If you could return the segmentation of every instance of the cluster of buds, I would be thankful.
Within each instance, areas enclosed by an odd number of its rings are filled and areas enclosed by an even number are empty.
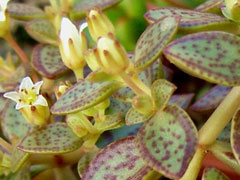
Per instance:
[[[17,103],[15,107],[15,109],[20,110],[25,119],[30,123],[40,126],[44,126],[49,122],[50,114],[48,104],[46,100],[39,92],[40,92],[40,88],[43,83],[43,81],[38,82],[34,84],[33,83],[29,77],[25,77],[22,81],[17,91],[8,92],[4,94],[4,98],[9,98]]]
[[[61,82],[60,82],[59,86],[55,88],[55,95],[58,100],[72,85],[70,81],[66,81],[65,83]]]
[[[3,37],[8,33],[10,25],[9,18],[7,11],[7,4],[9,0],[1,0],[0,3],[0,37]]]

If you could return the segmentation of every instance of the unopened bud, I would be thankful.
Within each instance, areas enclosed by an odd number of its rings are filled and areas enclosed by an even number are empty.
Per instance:
[[[92,71],[95,71],[99,69],[100,68],[97,62],[96,56],[95,55],[92,49],[90,49],[84,52],[84,54],[85,61],[86,61],[89,67]]]
[[[6,10],[7,8],[7,4],[9,0],[1,0],[0,3],[0,37],[2,37],[6,36],[9,31],[10,26],[9,17],[9,16]]]
[[[226,7],[228,12],[233,20],[238,21],[240,21],[240,0],[225,0]]]
[[[137,96],[132,99],[132,106],[138,111],[142,114],[147,115],[151,113],[153,111],[154,107],[152,99],[147,95],[140,95],[142,96]]]
[[[65,85],[62,81],[59,86],[55,89],[55,95],[58,100],[60,97],[61,96],[71,87],[71,82],[69,85],[69,82],[66,82]]]

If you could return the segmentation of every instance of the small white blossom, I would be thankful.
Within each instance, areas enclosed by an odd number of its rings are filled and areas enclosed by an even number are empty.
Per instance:
[[[5,12],[7,8],[7,4],[9,0],[0,0],[0,21],[5,21],[6,20],[5,13]]]
[[[20,85],[18,92],[14,91],[5,93],[3,97],[8,98],[16,102],[17,103],[15,108],[18,109],[20,109],[26,107],[30,107],[35,105],[48,106],[48,104],[46,100],[43,96],[39,94],[40,88],[43,83],[43,81],[40,81],[34,84],[30,78],[31,77],[24,77]]]

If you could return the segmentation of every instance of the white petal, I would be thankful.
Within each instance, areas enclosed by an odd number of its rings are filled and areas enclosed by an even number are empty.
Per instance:
[[[22,89],[26,89],[28,91],[29,90],[34,86],[32,80],[31,81],[30,77],[27,77],[23,78],[19,87],[20,91]]]
[[[35,87],[34,92],[37,94],[39,94],[41,86],[42,86],[43,82],[44,81],[40,81],[36,83],[35,82],[34,87]]]
[[[88,26],[87,22],[85,22],[81,24],[79,28],[79,35],[85,28],[89,27]]]
[[[5,16],[5,12],[4,11],[0,11],[0,21],[5,21],[6,17]]]
[[[7,8],[7,4],[9,0],[0,0],[0,21],[5,21],[6,19],[5,15],[5,11]]]
[[[18,110],[25,107],[30,107],[32,105],[25,104],[18,102],[15,107],[16,110]]]
[[[20,98],[19,93],[18,93],[14,91],[10,92],[4,93],[3,97],[4,95],[4,97],[12,100],[18,103]]]
[[[33,104],[33,105],[37,105],[48,106],[48,104],[45,98],[41,95],[39,95],[36,100]]]

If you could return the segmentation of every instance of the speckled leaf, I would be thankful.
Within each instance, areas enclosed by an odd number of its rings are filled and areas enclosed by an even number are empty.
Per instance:
[[[100,9],[105,9],[110,7],[121,1],[122,0],[84,0],[74,6],[72,14],[73,18],[78,18],[84,16],[88,10],[90,10],[96,8],[96,7]]]
[[[162,173],[163,175],[172,179],[179,179],[184,173],[189,163],[195,152],[197,145],[197,130],[188,114],[184,110],[177,106],[172,106],[168,105],[163,111],[159,111],[148,121],[142,126],[137,135],[137,143],[142,157],[148,165],[158,172]]]
[[[194,93],[190,93],[188,94],[184,94],[172,95],[168,103],[170,105],[176,105],[181,107],[181,108],[186,110],[190,104],[194,96]]]
[[[12,154],[11,169],[12,172],[14,173],[20,169],[24,164],[27,160],[30,154],[20,150],[16,148],[14,148]]]
[[[52,23],[46,20],[40,19],[35,19],[37,20],[32,20],[28,22],[25,26],[25,28],[29,35],[34,39],[42,43],[52,44],[57,45],[57,36],[55,28]]]
[[[7,9],[10,16],[12,18],[20,20],[30,20],[38,18],[45,18],[46,16],[46,14],[40,8],[24,3],[9,3]]]
[[[28,165],[24,165],[22,169],[21,169],[15,173],[10,175],[10,177],[6,179],[9,180],[31,180],[30,170]]]
[[[117,90],[122,86],[117,82],[113,81],[97,82],[93,83],[86,80],[80,80],[80,81],[75,84],[75,85],[68,89],[66,93],[61,96],[56,103],[52,106],[51,111],[54,114],[64,114],[71,113],[87,109],[101,102],[110,96]]]
[[[123,119],[123,117],[121,113],[119,112],[109,115],[106,115],[106,117],[104,121],[96,125],[96,128],[99,130],[103,130],[103,131],[112,129],[113,128],[119,124]]]
[[[191,10],[174,8],[170,7],[166,7],[168,8],[161,8],[149,10],[144,16],[147,21],[151,23],[155,22],[162,18],[162,17],[175,15],[176,16],[180,16],[181,18],[179,25],[179,32],[183,33],[196,32],[202,31],[217,30],[223,30],[233,32],[237,32],[237,26],[233,23],[229,21],[225,18],[221,16],[209,13],[205,13]]]
[[[117,112],[121,112],[121,114],[123,115],[123,119],[124,118],[126,114],[131,107],[131,104],[126,103],[119,101],[118,101],[114,98],[110,98],[110,104],[108,108],[105,112],[107,114],[112,114]]]
[[[223,0],[208,0],[198,6],[194,9],[195,11],[206,12],[216,12],[217,10],[217,13],[220,9],[220,7],[219,6],[225,1]]]
[[[232,149],[235,157],[239,164],[240,162],[240,140],[239,142],[240,136],[240,109],[238,109],[235,113],[232,120],[231,133],[230,140]]]
[[[232,150],[230,143],[228,143],[216,141],[215,143],[208,148],[208,151],[212,153],[214,156],[225,164],[237,173],[240,174],[240,166],[235,158],[233,153]]]
[[[147,120],[152,116],[150,115],[144,115],[140,113],[140,112],[133,108],[131,108],[127,113],[125,119],[126,125],[129,126],[136,124],[141,123]]]
[[[231,122],[229,122],[221,132],[217,138],[217,140],[224,142],[226,142],[230,143],[230,139],[231,127]]]
[[[75,150],[81,146],[83,142],[83,140],[81,139],[73,133],[71,129],[64,123],[53,123],[55,124],[51,124],[44,128],[38,129],[26,135],[21,141],[17,147],[19,149],[26,152],[33,153],[52,154],[56,154],[70,152]]]
[[[32,56],[32,65],[37,72],[41,74],[41,75],[50,79],[53,79],[59,76],[67,71],[69,69],[65,66],[64,65],[58,47],[50,45],[38,45],[33,49]]]
[[[240,85],[240,50],[239,46],[240,42],[240,38],[233,34],[217,31],[210,31],[208,32],[203,32],[190,35],[184,37],[176,40],[168,45],[164,50],[165,56],[174,64],[184,71],[192,75],[210,82],[229,86]]]
[[[99,153],[97,155],[94,159],[90,164],[84,174],[82,180],[105,179],[120,179],[118,180],[126,179],[137,180],[147,174],[151,170],[143,161],[136,147],[135,142],[135,137],[131,136],[117,141],[107,146]]]
[[[23,138],[33,127],[33,125],[27,122],[22,115],[21,112],[16,110],[15,107],[16,103],[10,100],[6,100],[8,101],[5,107],[1,117],[2,117],[1,126],[2,126],[3,134],[10,140],[15,140]]]
[[[136,45],[135,52],[134,66],[139,70],[140,70],[144,69],[150,65],[158,58],[162,51],[169,41],[171,41],[175,35],[177,31],[178,24],[180,20],[181,19],[177,16],[172,16],[168,17],[162,18],[157,21],[149,26],[148,27],[140,37]]]
[[[231,87],[224,86],[220,85],[216,85],[208,92],[194,103],[190,108],[194,111],[200,112],[205,111],[212,110],[216,108],[221,102],[224,98],[229,92],[231,89]]]
[[[230,180],[226,175],[217,169],[213,167],[206,167],[203,172],[202,180]]]
[[[176,89],[177,87],[173,84],[168,81],[163,79],[159,79],[154,82],[151,88],[151,93],[153,98],[155,102],[156,107],[158,111],[163,110],[168,103],[169,100],[171,96]]]

